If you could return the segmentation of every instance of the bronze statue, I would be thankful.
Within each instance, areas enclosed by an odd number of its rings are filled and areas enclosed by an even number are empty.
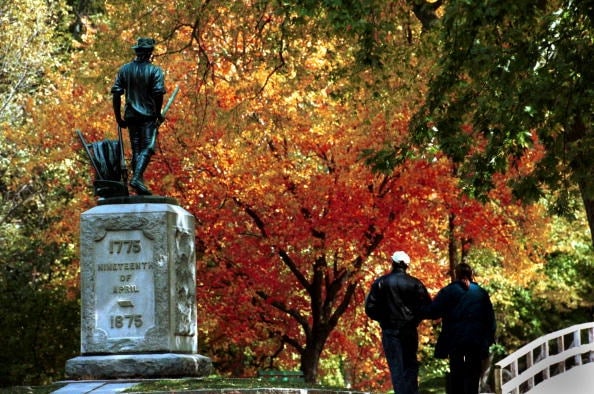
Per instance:
[[[163,98],[166,91],[165,87],[164,74],[161,68],[151,63],[151,59],[155,44],[155,40],[151,38],[139,38],[132,48],[135,52],[136,56],[134,60],[124,65],[119,69],[114,84],[111,89],[113,100],[113,108],[116,120],[120,128],[128,128],[132,152],[131,167],[133,174],[129,184],[140,195],[151,195],[151,192],[144,183],[143,175],[155,150],[158,126],[163,122],[164,118],[161,112],[163,104]],[[124,93],[126,100],[123,118],[121,112],[121,97]]]

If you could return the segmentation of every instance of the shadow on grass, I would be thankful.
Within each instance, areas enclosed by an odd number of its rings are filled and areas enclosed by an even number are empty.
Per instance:
[[[141,382],[123,392],[180,392],[194,390],[214,390],[229,389],[234,390],[261,388],[285,388],[312,389],[330,391],[355,391],[342,387],[334,387],[308,384],[303,382],[295,382],[258,378],[231,378],[210,377],[206,378],[169,379],[157,380],[153,380]],[[0,394],[49,394],[65,385],[63,384],[56,384],[44,386],[26,386],[20,387],[0,388]],[[443,377],[437,376],[420,380],[419,394],[445,394]]]
[[[441,376],[436,376],[438,377],[433,377],[426,380],[422,380],[419,385],[419,394],[445,394],[445,378]]]
[[[127,392],[160,392],[175,391],[182,392],[186,390],[223,389],[232,389],[239,390],[244,389],[267,388],[291,388],[323,390],[340,392],[341,391],[357,391],[341,387],[334,387],[308,384],[303,382],[295,382],[257,378],[248,379],[246,378],[223,378],[217,377],[214,378],[180,379],[160,380],[143,382],[127,390]],[[420,381],[419,394],[445,394],[444,386],[445,388],[444,378],[437,376]]]
[[[16,387],[0,388],[0,394],[49,394],[65,385],[62,384],[58,385],[38,386],[22,386]]]

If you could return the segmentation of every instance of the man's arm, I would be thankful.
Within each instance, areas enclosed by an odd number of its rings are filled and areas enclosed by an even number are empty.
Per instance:
[[[425,317],[423,312],[431,303],[431,298],[426,288],[422,282],[418,281],[416,290],[417,294],[416,305],[414,305],[414,314],[416,321],[417,326]]]
[[[165,120],[164,119],[162,115],[162,108],[164,99],[164,95],[162,94],[158,94],[154,96],[155,104],[155,109],[157,113],[157,119],[159,124],[163,122]]]
[[[157,122],[160,124],[164,121],[164,117],[162,115],[162,111],[164,96],[166,92],[165,83],[165,76],[161,68],[154,66],[152,70],[154,79],[153,80],[153,84],[151,87],[151,92],[155,105],[155,110],[157,118]]]
[[[121,128],[127,127],[126,123],[123,119],[121,113],[121,97],[125,92],[124,86],[127,86],[124,84],[123,69],[125,66],[119,70],[117,74],[113,85],[111,89],[112,97],[112,101],[113,109],[116,121]]]
[[[433,300],[433,301],[428,304],[424,305],[421,309],[421,315],[423,319],[431,319],[433,320],[441,318],[444,316],[448,298],[447,293],[443,287],[438,293]]]
[[[488,339],[490,344],[494,344],[496,336],[496,329],[497,327],[495,314],[493,306],[488,293],[485,290],[486,296],[487,321],[489,338]]]
[[[383,308],[380,303],[381,301],[378,296],[379,296],[379,284],[376,280],[372,285],[371,289],[365,301],[365,312],[367,316],[373,320],[380,321],[383,316]]]
[[[424,306],[429,305],[431,302],[431,298],[425,286],[421,282],[421,286],[419,290],[420,303],[421,307]]]
[[[112,94],[112,99],[113,109],[116,121],[121,128],[126,128],[127,126],[126,122],[122,119],[121,112],[121,95],[116,93]]]

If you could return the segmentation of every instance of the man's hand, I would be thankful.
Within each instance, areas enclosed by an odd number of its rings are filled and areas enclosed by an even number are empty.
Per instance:
[[[120,128],[126,128],[127,126],[127,122],[122,119],[121,110],[121,94],[113,94],[112,97],[112,102],[113,110],[116,121],[118,124]]]

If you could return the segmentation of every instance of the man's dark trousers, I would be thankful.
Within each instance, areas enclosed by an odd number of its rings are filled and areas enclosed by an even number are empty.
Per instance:
[[[418,341],[418,335],[416,329],[408,329],[404,330],[392,329],[384,329],[382,332],[382,344],[389,368],[393,387],[396,394],[418,394],[418,370],[419,368],[417,359]]]
[[[479,382],[482,370],[482,357],[479,351],[473,350],[454,350],[450,356],[450,371],[447,387],[447,394],[478,394],[479,388]]]

